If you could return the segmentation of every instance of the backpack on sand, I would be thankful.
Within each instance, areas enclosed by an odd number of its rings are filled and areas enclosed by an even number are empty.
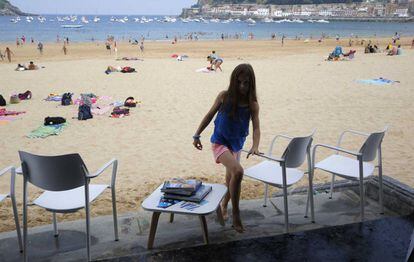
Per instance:
[[[70,93],[64,93],[62,96],[61,105],[66,106],[67,106],[72,104],[72,94]]]
[[[6,106],[6,100],[2,97],[4,96],[0,95],[0,106]]]
[[[91,111],[91,108],[87,105],[84,104],[84,105],[79,106],[78,116],[78,120],[85,120],[93,118]]]

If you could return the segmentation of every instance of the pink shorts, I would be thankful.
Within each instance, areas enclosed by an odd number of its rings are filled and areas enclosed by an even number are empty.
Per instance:
[[[227,147],[223,145],[212,143],[212,149],[214,157],[215,160],[218,165],[220,163],[219,158],[224,152],[229,151],[230,151],[237,161],[241,160],[240,159],[240,157],[241,151],[235,152],[232,151]]]

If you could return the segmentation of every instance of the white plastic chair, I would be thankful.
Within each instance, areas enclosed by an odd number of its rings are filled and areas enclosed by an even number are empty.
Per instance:
[[[10,171],[11,175],[10,189],[10,193],[2,194],[0,194],[0,203],[10,197],[10,198],[12,202],[12,206],[15,223],[18,240],[20,251],[21,253],[23,250],[22,246],[22,242],[21,231],[19,221],[17,209],[15,194],[15,177],[16,173],[14,167],[10,166],[0,171],[0,177],[4,175]]]
[[[361,220],[364,221],[364,194],[365,196],[364,182],[373,177],[375,168],[378,168],[379,180],[379,200],[381,209],[380,213],[383,214],[383,194],[382,171],[382,158],[381,145],[386,131],[389,127],[385,127],[383,131],[372,133],[371,134],[353,130],[345,130],[339,137],[337,146],[332,146],[324,144],[317,144],[313,147],[312,162],[312,172],[310,178],[309,190],[308,199],[306,209],[306,217],[308,213],[308,209],[309,197],[310,197],[312,223],[315,221],[314,216],[313,185],[313,177],[315,169],[319,169],[328,172],[332,174],[332,178],[330,190],[330,198],[332,198],[335,176],[339,176],[345,179],[359,181],[360,193],[360,206]],[[345,134],[347,133],[366,137],[366,139],[359,151],[357,152],[341,148],[341,143]],[[315,164],[316,150],[318,147],[326,148],[337,152],[334,154]],[[344,153],[355,157],[355,159],[338,154],[340,153]],[[371,163],[376,157],[378,161],[378,165]]]
[[[288,208],[288,201],[287,199],[288,195],[287,188],[300,181],[306,172],[301,171],[298,167],[302,165],[307,157],[308,168],[308,172],[310,172],[311,164],[310,150],[313,138],[314,131],[311,135],[303,137],[291,137],[284,135],[276,135],[272,141],[267,155],[257,155],[266,159],[268,159],[258,164],[246,169],[243,173],[249,177],[261,181],[265,184],[264,205],[265,207],[267,203],[267,197],[268,185],[269,185],[283,189],[284,203],[285,229],[287,233],[289,231]],[[290,140],[290,141],[281,158],[272,157],[272,153],[275,142],[277,138],[284,138]]]
[[[24,179],[23,196],[23,244],[24,260],[27,261],[27,219],[28,215],[27,208],[28,196],[27,184],[30,183],[44,190],[46,190],[32,203],[53,213],[53,221],[55,238],[58,236],[56,213],[68,213],[75,212],[80,209],[85,208],[86,213],[87,255],[88,261],[91,261],[90,248],[90,208],[89,204],[93,201],[107,188],[111,188],[115,241],[118,241],[118,227],[116,207],[115,184],[118,162],[116,159],[112,159],[94,174],[90,174],[79,154],[73,154],[58,156],[41,156],[35,155],[25,152],[19,151],[20,158],[22,163],[22,170]],[[103,185],[89,184],[91,179],[97,177],[107,169],[113,164],[112,173],[111,185]]]

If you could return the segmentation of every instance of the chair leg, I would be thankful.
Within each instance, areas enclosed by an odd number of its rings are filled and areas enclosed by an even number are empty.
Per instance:
[[[284,204],[284,208],[285,228],[285,232],[287,233],[289,232],[289,228],[288,211],[288,201],[287,196],[288,198],[287,191],[287,183],[286,172],[286,168],[283,164],[282,168],[283,178],[283,186]]]
[[[364,205],[365,201],[364,192],[364,187],[363,170],[363,163],[362,159],[359,159],[359,169],[360,177],[359,181],[360,185],[360,203],[361,221],[364,221]]]
[[[23,192],[23,252],[24,262],[27,262],[28,260],[27,240],[27,212],[27,184],[26,179],[24,179]]]
[[[85,204],[86,222],[86,231],[87,239],[86,237],[87,253],[87,260],[90,261],[91,261],[90,242],[90,213],[89,194],[89,181],[86,181],[85,186]]]
[[[112,201],[113,214],[114,230],[115,241],[117,241],[119,240],[118,229],[118,221],[117,216],[116,201],[115,188],[113,187],[111,187]]]
[[[380,210],[380,214],[384,215],[383,195],[383,184],[382,169],[382,165],[379,165],[379,194]]]
[[[57,213],[53,212],[53,223],[54,233],[54,237],[58,237],[59,234],[57,226],[57,219],[56,214]]]
[[[12,202],[12,206],[14,217],[16,229],[18,240],[19,248],[21,253],[23,252],[22,239],[22,237],[20,225],[18,215],[17,207],[15,197],[13,194],[11,197]]]
[[[310,190],[308,186],[308,188],[307,199],[305,213],[304,218],[308,218],[308,213],[310,198]]]
[[[263,207],[267,207],[268,190],[268,184],[265,184],[264,198],[264,202]]]
[[[336,175],[332,174],[332,178],[330,188],[330,195],[329,199],[332,199],[333,192],[334,186],[335,176]]]

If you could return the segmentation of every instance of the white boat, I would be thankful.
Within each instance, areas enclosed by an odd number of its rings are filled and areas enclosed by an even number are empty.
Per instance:
[[[81,28],[84,26],[82,25],[61,25],[62,28]]]
[[[262,22],[266,23],[270,23],[274,22],[273,19],[269,18],[267,18],[267,17],[263,19]]]
[[[220,21],[220,19],[210,19],[210,22],[215,23],[219,23]]]
[[[256,24],[256,21],[254,19],[250,18],[244,21],[247,23],[250,24]]]
[[[46,21],[46,18],[42,16],[38,16],[37,18],[40,23],[42,23]]]
[[[93,23],[98,23],[101,19],[99,17],[95,16],[93,20],[95,22]]]
[[[305,22],[299,19],[295,19],[291,21],[294,23],[303,23]]]
[[[81,18],[81,22],[86,24],[90,23],[89,22],[85,16],[82,16]]]
[[[12,18],[11,17],[10,22],[14,23],[18,23],[20,21],[16,19],[18,18]]]
[[[329,23],[329,21],[322,19],[318,20],[315,22],[322,23]]]

